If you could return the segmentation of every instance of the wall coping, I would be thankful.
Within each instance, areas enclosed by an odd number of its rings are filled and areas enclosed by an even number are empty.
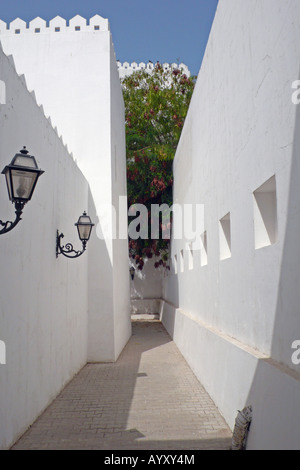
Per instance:
[[[95,15],[88,20],[78,15],[77,15],[68,21],[60,16],[57,16],[48,22],[38,16],[28,23],[21,19],[17,18],[11,22],[7,23],[0,19],[0,39],[1,36],[31,34],[52,33],[59,34],[59,32],[84,32],[86,31],[101,32],[110,30],[108,19],[103,18],[99,15]]]

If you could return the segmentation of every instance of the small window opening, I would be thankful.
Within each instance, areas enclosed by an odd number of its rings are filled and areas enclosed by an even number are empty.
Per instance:
[[[184,270],[184,251],[182,250],[180,250],[180,270],[183,274]]]
[[[177,274],[178,274],[178,268],[177,255],[174,255],[173,263],[174,269],[174,273]]]
[[[194,266],[194,263],[193,248],[192,244],[189,244],[188,249],[188,260],[189,270],[192,270]]]
[[[277,240],[277,207],[276,184],[275,176],[273,176],[257,189],[253,192],[254,216],[255,249],[257,249],[274,244]]]
[[[230,213],[227,213],[220,221],[219,229],[220,241],[220,260],[224,260],[230,258],[231,256],[231,226]]]
[[[205,266],[208,264],[207,245],[207,231],[205,231],[200,237],[200,241],[201,245],[200,250],[200,262],[201,266]]]

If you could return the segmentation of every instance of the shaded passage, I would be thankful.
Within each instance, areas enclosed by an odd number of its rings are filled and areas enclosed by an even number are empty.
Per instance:
[[[118,450],[151,449],[167,450],[230,449],[231,433],[211,399],[199,382],[160,322],[156,321],[133,321],[133,335],[116,363],[102,364],[87,364],[64,389],[54,401],[11,449],[99,449]]]

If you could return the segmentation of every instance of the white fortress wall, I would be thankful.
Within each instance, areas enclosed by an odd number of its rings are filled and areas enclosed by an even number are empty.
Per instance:
[[[161,267],[155,269],[154,264],[158,260],[154,257],[146,260],[142,271],[138,270],[135,262],[131,262],[135,269],[134,277],[133,281],[130,277],[131,305],[131,314],[158,314],[160,311],[161,300],[163,296],[163,279],[165,274],[165,269]]]
[[[88,206],[89,189],[88,184],[50,120],[45,116],[43,108],[37,105],[34,93],[28,92],[24,76],[18,76],[15,70],[13,58],[5,56],[0,45],[0,82],[5,84],[5,99],[0,104],[0,164],[2,170],[25,145],[30,153],[36,157],[39,167],[45,172],[39,179],[31,201],[25,205],[22,218],[18,225],[8,233],[0,235],[0,257],[2,269],[0,288],[0,339],[5,345],[6,353],[5,364],[0,364],[0,449],[6,449],[25,431],[72,377],[87,362],[88,258],[87,253],[76,260],[69,260],[60,255],[56,260],[56,229],[65,234],[64,243],[71,242],[77,250],[81,247],[74,224]],[[5,177],[1,174],[0,195],[0,216],[2,221],[14,220],[14,206],[8,199]]]
[[[212,397],[232,430],[237,412],[247,405],[253,405],[253,417],[248,442],[248,449],[298,449],[300,444],[298,425],[300,417],[300,367],[292,361],[292,343],[300,338],[299,304],[300,250],[298,241],[300,200],[298,188],[300,175],[299,154],[300,106],[292,103],[293,81],[299,80],[300,4],[297,0],[243,0],[220,0],[205,55],[174,162],[174,202],[205,204],[205,217],[200,246],[193,246],[193,267],[189,269],[189,254],[186,249],[188,240],[172,240],[172,270],[165,283],[162,320],[196,374]]]
[[[112,267],[123,273],[128,269],[128,260],[123,252],[126,244],[113,242],[110,235],[113,224],[111,209],[114,193],[120,191],[122,195],[124,190],[115,180],[112,169],[115,152],[118,156],[118,169],[124,171],[125,159],[123,104],[120,93],[120,85],[116,66],[112,70],[111,61],[116,61],[112,44],[108,21],[97,14],[88,21],[78,15],[67,23],[65,19],[57,17],[46,24],[44,20],[37,18],[28,24],[18,19],[9,24],[9,29],[0,24],[0,38],[5,52],[13,55],[18,72],[25,74],[29,89],[35,90],[38,103],[42,103],[46,114],[50,116],[84,174],[90,185],[92,203],[88,210],[96,225],[95,230],[97,237],[91,241],[98,255],[90,257],[89,270],[89,331],[91,335],[89,342],[89,361],[106,361],[115,360],[115,353],[128,338],[130,317],[128,311],[119,312],[117,305],[119,297],[128,295],[125,291],[126,282],[120,279],[119,287],[115,286],[115,277]],[[121,323],[124,327],[123,335],[119,335],[119,344],[115,345],[114,321],[119,315],[123,315]],[[114,256],[114,250],[121,249],[122,255]]]
[[[113,264],[114,268],[113,273],[114,305],[115,358],[117,358],[131,335],[130,308],[129,264],[127,229],[128,224],[127,211],[127,180],[126,157],[125,128],[125,116],[123,96],[112,42],[110,44],[111,51],[110,58],[110,79],[113,92],[111,94],[111,111],[110,115],[111,123],[111,143],[112,165],[112,202],[115,209],[116,221],[116,236],[113,240]]]
[[[119,61],[117,61],[118,72],[121,80],[122,79],[130,75],[135,72],[143,70],[151,74],[154,69],[156,64],[150,61],[147,63],[142,62],[138,63],[134,62],[130,63],[126,61],[122,63]],[[170,72],[175,69],[179,69],[189,77],[190,77],[190,72],[188,68],[185,64],[181,63],[180,64],[174,63],[170,64],[168,63],[160,64],[165,72]]]

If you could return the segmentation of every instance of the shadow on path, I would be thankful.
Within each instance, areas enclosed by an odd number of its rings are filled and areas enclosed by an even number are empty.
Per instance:
[[[229,449],[231,441],[231,433],[212,401],[194,375],[161,323],[157,321],[134,321],[133,326],[133,334],[116,363],[87,364],[73,379],[40,417],[11,449],[101,449],[112,450],[153,449],[166,450]]]

